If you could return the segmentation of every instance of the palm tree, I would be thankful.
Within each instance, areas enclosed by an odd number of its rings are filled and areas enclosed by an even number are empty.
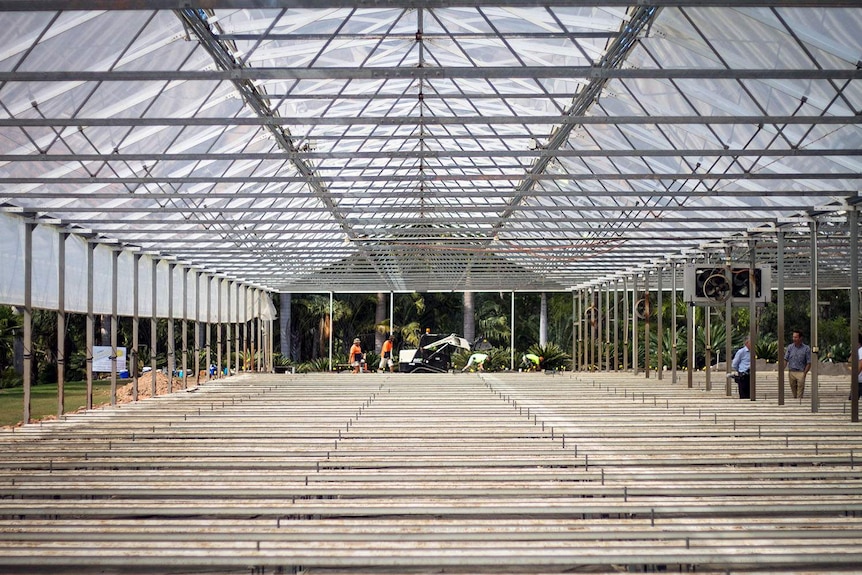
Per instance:
[[[302,298],[298,298],[297,302],[301,305],[305,312],[304,316],[299,323],[301,327],[305,324],[305,328],[312,332],[317,342],[317,346],[312,348],[312,358],[328,356],[328,344],[332,328],[330,321],[330,301],[328,295],[312,294]],[[332,321],[339,321],[346,314],[350,312],[349,308],[342,302],[334,299],[332,305]],[[311,329],[311,325],[316,326]]]
[[[7,306],[0,306],[0,379],[4,379],[3,374],[9,371],[8,377],[12,378],[14,374],[14,344],[16,335],[22,333],[22,320],[21,316],[14,313],[11,307]]]
[[[492,294],[482,294],[480,301],[476,306],[478,319],[478,335],[482,335],[491,342],[494,347],[508,347],[511,334],[511,330],[508,316],[505,312],[503,307],[502,298],[498,298]]]

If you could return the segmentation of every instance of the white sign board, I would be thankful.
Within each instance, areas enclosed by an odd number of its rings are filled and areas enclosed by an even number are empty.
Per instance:
[[[93,372],[111,372],[111,357],[113,348],[110,346],[94,346]],[[117,347],[117,372],[126,371],[126,366],[127,348],[123,347]]]

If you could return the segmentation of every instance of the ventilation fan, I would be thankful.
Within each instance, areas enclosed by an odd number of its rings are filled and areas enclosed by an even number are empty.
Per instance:
[[[714,273],[710,275],[704,280],[702,289],[705,298],[711,302],[722,303],[726,301],[730,296],[732,291],[732,287],[725,274],[722,272],[720,273]]]
[[[752,295],[756,303],[767,303],[771,300],[770,273],[770,268],[766,266],[756,267],[751,271],[748,266],[702,266],[688,265],[684,278],[684,295],[687,302],[698,305],[718,305],[730,301],[731,305],[748,305]]]
[[[745,268],[733,270],[733,280],[732,291],[734,297],[747,298],[750,294],[750,276],[749,269]],[[754,281],[758,281],[756,277]]]

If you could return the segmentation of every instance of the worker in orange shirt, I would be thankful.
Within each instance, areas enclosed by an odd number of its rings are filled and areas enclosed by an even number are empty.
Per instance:
[[[391,336],[383,342],[381,349],[381,356],[378,371],[383,372],[387,365],[390,372],[394,372],[393,347],[394,337]]]
[[[359,338],[355,338],[349,352],[350,361],[353,368],[353,373],[360,373],[364,359],[363,352],[361,346],[361,341]]]

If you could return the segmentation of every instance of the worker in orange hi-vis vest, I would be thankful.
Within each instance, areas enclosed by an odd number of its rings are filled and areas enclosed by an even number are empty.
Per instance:
[[[383,372],[388,365],[388,367],[390,372],[394,372],[393,347],[394,337],[391,336],[383,342],[381,349],[381,356],[378,371]]]
[[[353,373],[360,373],[362,367],[363,359],[363,354],[361,346],[361,342],[359,338],[355,338],[352,346],[351,346],[349,354],[352,367],[353,367]]]

